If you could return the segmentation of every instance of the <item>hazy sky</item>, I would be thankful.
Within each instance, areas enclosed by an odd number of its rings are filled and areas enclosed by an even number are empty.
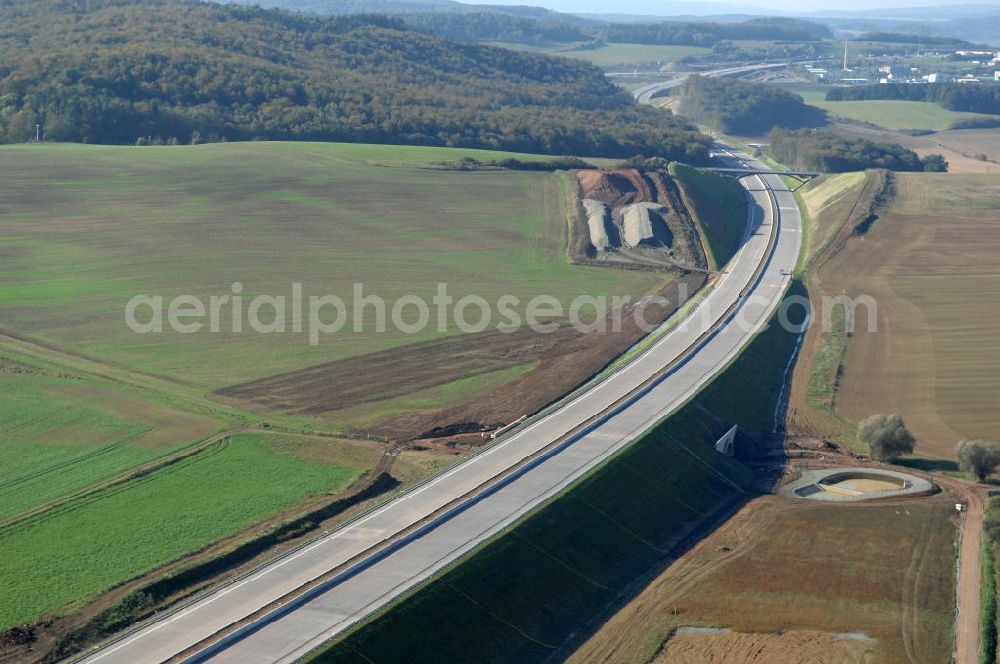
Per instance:
[[[672,15],[689,14],[697,15],[725,13],[810,13],[820,11],[838,11],[873,10],[912,7],[972,5],[1000,7],[1000,0],[982,0],[973,3],[966,0],[816,0],[808,2],[793,0],[723,0],[704,2],[675,2],[671,0],[618,0],[612,3],[605,0],[462,0],[470,3],[503,4],[527,4],[546,7],[562,12]]]

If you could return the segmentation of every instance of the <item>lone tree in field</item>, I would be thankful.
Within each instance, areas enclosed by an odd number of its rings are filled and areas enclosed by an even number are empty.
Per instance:
[[[857,436],[859,442],[868,448],[870,456],[879,461],[892,461],[904,454],[912,453],[916,442],[914,438],[906,428],[902,418],[896,414],[890,415],[875,415],[868,418],[859,425]]]
[[[982,440],[963,440],[958,445],[956,451],[960,469],[973,475],[981,482],[985,482],[988,477],[1000,463],[1000,443]]]

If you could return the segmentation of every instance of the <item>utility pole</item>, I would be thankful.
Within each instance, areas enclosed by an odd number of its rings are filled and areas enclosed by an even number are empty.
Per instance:
[[[40,143],[40,131],[41,125],[36,123],[35,127],[36,131],[36,143]]]

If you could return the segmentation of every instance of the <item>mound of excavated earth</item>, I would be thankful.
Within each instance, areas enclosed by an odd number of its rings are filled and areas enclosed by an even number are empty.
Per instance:
[[[587,217],[590,241],[597,251],[606,251],[613,246],[609,235],[608,228],[611,220],[608,206],[603,202],[593,199],[583,199],[582,203],[584,207]]]
[[[668,211],[662,204],[647,202],[640,202],[625,207],[622,211],[623,237],[625,246],[632,248],[643,246],[670,246],[670,234],[661,215]]]
[[[614,206],[619,206],[638,202],[655,200],[655,196],[649,185],[638,171],[634,169],[621,169],[612,171],[590,170],[581,170],[576,173],[581,185],[583,198],[599,200]]]

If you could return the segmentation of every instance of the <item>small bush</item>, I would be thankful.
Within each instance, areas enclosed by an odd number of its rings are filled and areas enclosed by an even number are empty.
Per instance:
[[[896,414],[890,415],[875,415],[864,420],[858,428],[857,438],[860,443],[867,447],[871,457],[879,461],[892,461],[905,454],[912,453],[916,443],[915,439],[906,428],[902,418]]]

